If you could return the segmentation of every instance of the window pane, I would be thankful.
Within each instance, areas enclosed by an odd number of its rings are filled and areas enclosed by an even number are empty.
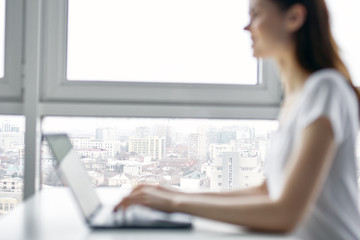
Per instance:
[[[359,187],[360,189],[360,133],[359,131],[357,139],[356,154],[357,161],[358,167],[358,172],[357,170],[358,175],[357,173]],[[360,192],[359,193],[360,195]],[[360,202],[360,199],[359,200]]]
[[[248,187],[260,184],[264,179],[263,166],[272,131],[277,129],[278,121],[264,121],[254,120],[250,121],[230,120],[169,119],[99,118],[70,118],[48,117],[43,120],[43,132],[65,132],[69,134],[71,141],[92,181],[93,185],[97,187],[119,187],[128,189],[140,183],[168,185],[185,190],[200,190],[223,191],[231,189]],[[42,148],[42,188],[50,188],[63,185],[59,179],[55,162],[45,141]]]
[[[358,64],[358,57],[360,54],[360,49],[359,45],[360,39],[360,32],[354,24],[360,22],[360,17],[358,11],[360,8],[360,1],[348,0],[341,1],[335,0],[327,0],[329,10],[331,15],[332,21],[331,21],[333,29],[334,36],[340,47],[343,58],[348,67],[353,80],[355,85],[360,86],[360,74]]]
[[[24,148],[24,124],[25,126],[24,118],[19,116],[0,116],[0,216],[8,214],[22,199],[23,189]]]
[[[3,78],[4,76],[4,59],[5,53],[4,55],[5,45],[5,12],[6,0],[0,0],[0,78]]]
[[[249,20],[248,11],[248,1],[230,0],[226,1],[218,0],[130,0],[69,0],[68,23],[67,78],[71,80],[89,80],[139,82],[203,83],[242,84],[252,85],[257,84],[257,60],[252,55],[250,36],[243,29]]]

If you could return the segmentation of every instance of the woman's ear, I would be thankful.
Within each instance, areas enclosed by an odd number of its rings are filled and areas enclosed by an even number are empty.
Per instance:
[[[307,12],[306,7],[302,4],[294,4],[293,6],[289,8],[286,14],[286,27],[287,31],[291,32],[295,32],[299,30],[304,24],[306,20],[307,16]]]

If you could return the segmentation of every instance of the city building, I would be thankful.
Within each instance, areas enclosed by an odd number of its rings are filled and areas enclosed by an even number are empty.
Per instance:
[[[87,171],[88,174],[90,178],[93,185],[96,186],[103,185],[104,181],[104,174],[99,173],[95,171]]]
[[[17,204],[21,202],[22,194],[23,193],[4,193],[0,192],[0,216],[8,214],[10,211],[14,209]]]
[[[264,179],[263,171],[258,170],[262,167],[260,159],[256,156],[257,157],[244,157],[238,152],[229,152],[227,153],[223,153],[222,158],[222,165],[223,169],[222,178],[222,184],[223,190],[229,190],[245,188],[252,186],[259,185]]]
[[[134,152],[143,156],[150,156],[155,160],[160,160],[164,158],[165,154],[165,148],[166,144],[165,137],[150,136],[145,138],[131,137],[129,139],[128,152]]]
[[[0,137],[0,148],[5,149],[23,149],[24,147],[24,133],[20,132],[1,132]]]
[[[135,176],[140,176],[142,173],[142,167],[143,165],[139,163],[137,163],[133,164],[125,165],[123,168],[123,173],[128,175]]]
[[[128,177],[123,173],[121,174],[116,175],[113,177],[109,178],[109,186],[114,187],[118,187],[123,185],[124,184],[131,184],[131,181],[129,177]]]
[[[107,127],[108,128],[97,128],[96,131],[96,140],[99,140],[104,142],[115,141],[117,140],[117,133],[116,129],[111,128]]]
[[[192,158],[196,160],[200,160],[201,162],[205,162],[207,158],[207,142],[206,135],[199,134],[195,133],[189,135],[188,148],[188,154],[189,158]]]
[[[81,149],[76,149],[76,151],[81,158],[89,158],[102,159],[106,159],[109,157],[109,153],[106,149],[92,148],[79,148]]]
[[[206,174],[203,173],[197,170],[190,172],[185,174],[184,176],[180,178],[180,189],[187,191],[200,190],[198,189],[205,188],[206,180],[207,179]]]
[[[209,181],[209,187],[211,191],[220,191],[223,189],[222,184],[222,179],[223,169],[222,162],[222,158],[218,158],[221,160],[219,161],[217,161],[205,163],[201,165],[201,172],[205,174],[208,177]]]
[[[16,177],[12,178],[5,178],[0,180],[0,192],[15,192],[22,193],[24,184],[23,183],[23,179],[21,178]]]
[[[103,128],[100,135],[100,132],[98,136],[104,139],[97,139],[85,137],[74,138],[70,138],[70,140],[72,144],[77,151],[79,151],[82,149],[105,149],[108,153],[110,158],[111,157],[116,157],[117,154],[121,153],[122,141],[112,140],[115,137],[109,134],[114,134],[113,132],[108,129],[104,130]]]
[[[222,153],[227,152],[233,152],[235,151],[235,147],[234,144],[210,144],[209,149],[210,160],[211,159],[213,159],[222,155]]]

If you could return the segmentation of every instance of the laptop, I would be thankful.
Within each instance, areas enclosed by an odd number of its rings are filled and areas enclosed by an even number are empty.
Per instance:
[[[62,174],[62,178],[64,182],[71,190],[86,222],[90,228],[97,229],[130,228],[183,229],[188,229],[192,227],[191,216],[183,213],[166,213],[137,205],[131,206],[125,211],[121,211],[113,212],[114,206],[109,206],[102,204],[94,188],[88,175],[72,145],[67,134],[45,134],[44,137],[47,141],[54,156],[58,163],[58,168]]]

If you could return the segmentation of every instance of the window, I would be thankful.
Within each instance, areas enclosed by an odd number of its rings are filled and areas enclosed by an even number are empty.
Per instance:
[[[241,26],[245,26],[249,20],[248,14],[239,14],[239,10],[248,8],[248,1],[241,1],[197,0],[193,1],[155,0],[150,1],[144,0],[127,1],[109,0],[105,3],[100,0],[68,0],[67,67],[67,80],[150,82],[197,83],[243,84],[252,85],[258,84],[257,73],[257,61],[252,56],[250,39],[246,32],[241,30]]]
[[[3,78],[4,76],[4,68],[5,48],[5,8],[6,4],[5,0],[1,0],[3,1],[0,1],[0,78]]]
[[[24,126],[25,122],[23,117],[19,116],[0,116],[0,202],[11,201],[13,207],[21,201],[23,196],[23,187],[24,179],[23,181],[24,165]],[[5,210],[8,210],[7,205],[5,205]],[[0,215],[3,214],[0,210]],[[11,206],[9,210],[12,210]]]
[[[22,42],[22,0],[0,0],[0,99],[11,100],[19,100],[21,97],[21,78],[22,70],[21,66]]]
[[[277,75],[271,62],[257,61],[250,56],[250,37],[242,30],[248,20],[248,11],[247,2],[233,0],[225,2],[220,0],[171,1],[157,0],[151,1],[139,0],[130,2],[109,0],[105,3],[99,0],[83,1],[44,1],[44,59],[42,69],[43,83],[42,99],[47,103],[44,107],[45,112],[61,111],[60,115],[67,115],[71,112],[85,111],[80,106],[92,104],[92,108],[101,103],[117,103],[118,110],[98,106],[105,116],[134,117],[186,117],[221,118],[225,117],[234,118],[272,118],[276,115],[281,96],[281,90]],[[78,103],[77,110],[63,106],[70,101]],[[98,17],[93,19],[94,11]],[[258,110],[267,107],[266,111]],[[85,3],[87,8],[82,8]]]
[[[140,183],[170,185],[182,189],[209,189],[215,191],[225,190],[225,187],[240,188],[242,179],[239,162],[242,151],[255,152],[261,152],[258,172],[248,179],[249,185],[258,185],[263,177],[262,164],[265,160],[266,150],[269,143],[270,132],[277,128],[277,121],[264,121],[185,119],[118,118],[80,118],[46,117],[43,122],[43,132],[65,132],[69,134],[72,143],[85,169],[88,173],[95,187],[116,187],[129,188]],[[44,189],[63,185],[57,171],[57,165],[46,142],[42,144],[42,178],[41,182]],[[236,139],[226,144],[229,148],[224,148],[223,153],[235,154],[237,157],[228,158],[219,154],[211,158],[209,152],[210,141],[220,141],[212,138],[212,134],[215,130],[219,133],[231,131],[235,133]],[[163,141],[156,141],[153,146],[149,144],[137,145],[139,141],[149,142],[155,139],[163,139]],[[248,144],[246,149],[237,147],[245,140]],[[223,168],[223,164],[227,161],[229,166],[230,158],[234,165]],[[209,180],[204,181],[205,176]],[[228,180],[223,178],[229,176]]]
[[[124,4],[124,1],[112,0],[86,0],[30,1],[16,0],[0,0],[0,114],[24,114],[29,105],[40,108],[33,115],[31,111],[25,116],[31,128],[37,130],[38,118],[56,116],[83,117],[87,116],[128,118],[126,124],[137,118],[147,119],[154,118],[167,119],[182,118],[185,123],[190,118],[194,121],[224,119],[273,119],[277,116],[281,95],[281,91],[276,71],[271,62],[257,61],[251,57],[249,37],[242,29],[246,23],[248,16],[247,1],[196,0],[192,1],[155,0],[151,1],[139,0],[129,2],[129,4],[139,3],[136,9],[131,5],[126,6],[130,14],[110,14],[119,9],[113,4]],[[334,18],[334,32],[355,81],[360,86],[359,75],[356,71],[355,58],[359,52],[357,45],[359,38],[358,31],[347,28],[357,22],[358,3],[354,1],[338,2],[334,0],[327,0],[331,12]],[[161,153],[169,151],[169,137],[162,143],[160,139],[147,139],[148,132],[138,129],[140,142],[133,141],[132,150],[139,155],[147,153],[160,159]],[[35,77],[29,80],[29,72],[38,70],[40,78],[39,88],[27,88],[23,93],[37,95],[31,100],[22,97],[22,73],[26,81],[36,82]],[[114,145],[98,141],[95,147],[99,149],[104,148],[108,151],[79,151],[83,158],[105,158]],[[153,24],[143,28],[141,17],[146,17],[150,11],[144,12],[142,7],[162,6],[151,11],[159,11],[144,24]],[[115,164],[108,166],[109,171],[120,172],[124,171],[142,174],[136,167],[123,167]],[[1,188],[7,185],[7,191],[19,191],[16,195],[21,195],[23,187],[22,182],[15,181],[15,185],[1,184]],[[127,19],[128,23],[118,25],[119,31],[108,30],[111,17],[117,22]],[[99,14],[104,10],[108,11],[106,17],[88,19],[95,6]],[[90,26],[98,35],[106,38],[108,45],[102,43],[103,39],[88,38]],[[189,145],[176,149],[176,154],[170,156],[175,159],[185,155]],[[223,174],[219,181],[228,176],[227,169],[217,165],[214,175]],[[225,132],[220,143],[228,146],[233,137]],[[86,165],[89,171],[100,169],[103,165],[91,162]],[[101,131],[96,135],[101,139],[110,137],[112,131]],[[198,145],[204,144],[198,134],[194,129],[193,141]],[[120,141],[130,145],[129,134],[118,135]],[[37,147],[36,134],[32,133],[27,141]],[[198,155],[199,149],[194,149],[193,157],[207,159],[210,155]],[[76,144],[82,144],[82,148],[86,148],[91,142],[87,135],[88,141],[79,140]],[[234,176],[230,185],[235,186],[236,162],[234,157],[233,168]],[[81,58],[84,54],[88,49],[92,49],[91,57]],[[191,24],[190,26],[179,13],[186,13]],[[79,47],[82,35],[90,40]],[[148,147],[148,143],[153,144],[153,151],[143,153]],[[207,36],[207,43],[199,45],[202,36]],[[219,141],[211,132],[208,137],[212,141]],[[227,183],[218,183],[213,181],[214,185],[225,187]],[[132,40],[133,45],[125,50],[124,46]],[[180,46],[169,51],[171,43]],[[49,176],[49,181],[56,185],[56,179]],[[20,160],[24,155],[23,150],[18,150]],[[84,30],[80,33],[78,25],[83,24]],[[42,53],[31,62],[35,53]],[[224,47],[224,40],[232,42]],[[102,51],[109,46],[113,51]],[[193,51],[191,57],[187,57],[188,51]],[[0,174],[5,171],[2,162]],[[145,71],[135,71],[137,66]],[[36,173],[36,165],[30,172]],[[85,4],[88,8],[77,9]],[[175,57],[164,62],[170,55]],[[136,56],[138,65],[133,64]],[[10,125],[17,121],[12,118]],[[252,168],[242,169],[251,172]],[[167,21],[158,20],[167,17]],[[201,60],[202,56],[211,56]],[[9,157],[13,153],[5,152]],[[47,162],[51,166],[51,158]],[[4,182],[12,182],[6,178]],[[178,10],[172,11],[173,6]],[[89,124],[88,129],[94,128]],[[139,31],[129,32],[135,29]]]

